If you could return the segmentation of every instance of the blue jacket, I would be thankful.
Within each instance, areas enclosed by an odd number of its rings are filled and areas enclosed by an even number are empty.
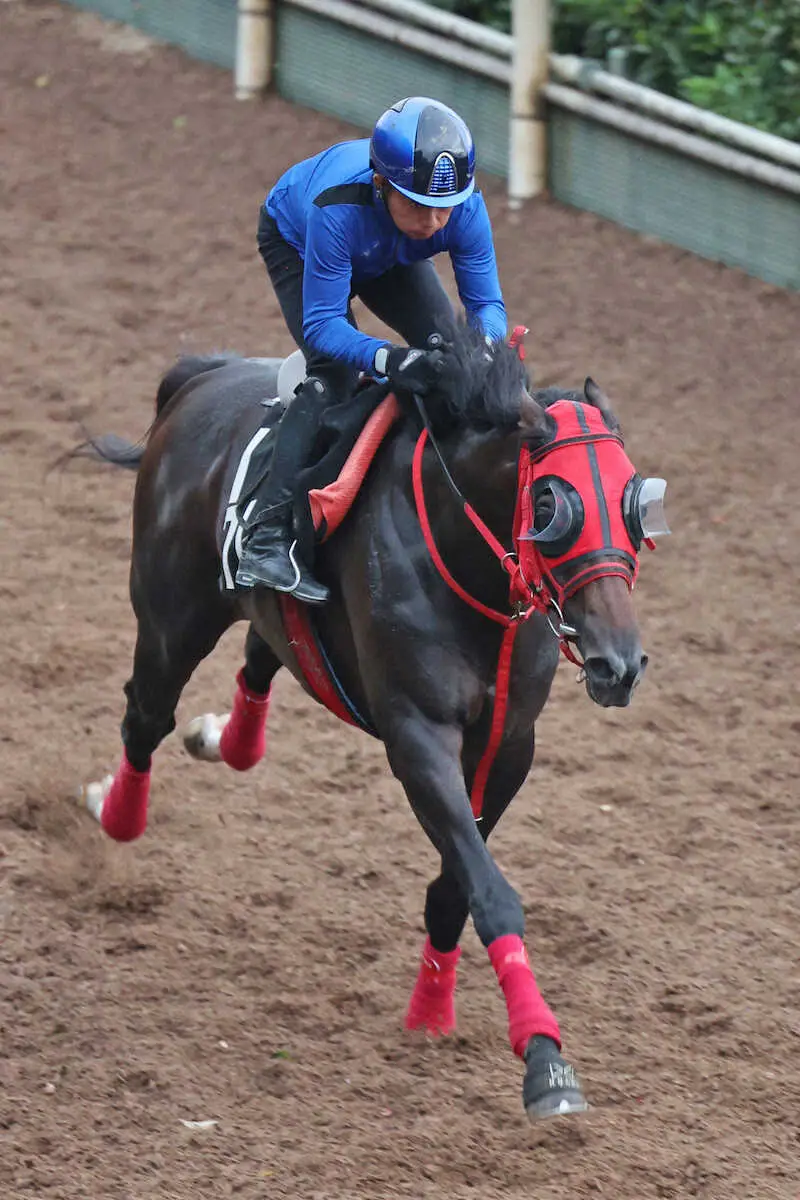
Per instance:
[[[348,303],[360,282],[376,278],[398,264],[408,264],[449,251],[459,295],[469,319],[479,325],[491,340],[501,340],[507,332],[506,314],[499,283],[490,224],[483,197],[476,192],[454,209],[446,226],[429,239],[417,241],[399,233],[372,183],[368,139],[340,143],[290,168],[273,187],[264,203],[284,239],[304,258],[303,304],[305,341],[318,352],[368,370],[372,367],[375,353],[385,342],[357,331],[347,322]]]

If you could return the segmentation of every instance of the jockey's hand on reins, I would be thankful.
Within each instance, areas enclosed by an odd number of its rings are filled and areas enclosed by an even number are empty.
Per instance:
[[[442,349],[423,350],[391,346],[386,355],[385,374],[393,388],[423,396],[439,384],[446,362],[446,356]]]

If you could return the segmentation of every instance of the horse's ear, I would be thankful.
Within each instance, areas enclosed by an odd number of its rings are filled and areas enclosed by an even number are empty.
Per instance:
[[[541,429],[545,419],[545,409],[527,390],[523,388],[520,406],[520,427],[527,436],[534,434]]]
[[[586,400],[600,411],[608,428],[614,433],[619,429],[619,422],[611,407],[609,399],[597,383],[590,377],[586,377],[584,385],[584,393]]]

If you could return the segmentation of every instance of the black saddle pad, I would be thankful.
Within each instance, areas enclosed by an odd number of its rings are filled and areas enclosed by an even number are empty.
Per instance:
[[[322,414],[315,444],[308,467],[299,474],[295,498],[295,524],[300,550],[310,560],[316,535],[308,498],[309,491],[324,488],[336,480],[367,421],[388,392],[388,385],[369,384],[359,389],[348,401],[330,407]]]
[[[366,421],[387,393],[387,385],[366,385],[345,402],[329,407],[321,415],[309,466],[298,475],[294,506],[295,531],[301,556],[311,565],[316,537],[308,497],[309,490],[326,487],[338,477]],[[286,406],[272,401],[266,408],[266,413],[261,425],[245,447],[235,474],[224,518],[222,556],[223,569],[221,583],[224,590],[233,589],[243,532],[258,510],[257,492],[268,473],[277,433]]]

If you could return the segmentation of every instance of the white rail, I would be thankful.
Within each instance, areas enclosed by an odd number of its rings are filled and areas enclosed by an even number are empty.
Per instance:
[[[283,0],[292,6],[324,16],[350,27],[373,35],[381,39],[458,66],[467,71],[485,76],[507,85],[510,81],[510,64],[494,54],[485,52],[420,28],[411,27],[374,11],[379,2],[388,4],[390,0],[380,0],[363,7],[348,0]]]
[[[357,6],[383,11],[410,25],[417,25],[449,38],[510,60],[514,41],[512,36],[470,20],[444,11],[420,0],[352,0]]]
[[[786,166],[800,169],[800,144],[761,131],[749,126],[663,94],[655,90],[629,81],[602,69],[592,62],[573,56],[564,56],[552,54],[550,58],[551,73],[556,79],[589,91],[599,92],[669,123],[690,128],[709,137],[721,140],[757,155],[774,160]]]
[[[547,180],[547,136],[546,115],[539,100],[542,86],[547,82],[550,27],[550,0],[512,0],[512,23],[514,31],[510,86],[510,105],[508,195],[510,208],[518,208],[526,200],[539,194],[545,189]]]

